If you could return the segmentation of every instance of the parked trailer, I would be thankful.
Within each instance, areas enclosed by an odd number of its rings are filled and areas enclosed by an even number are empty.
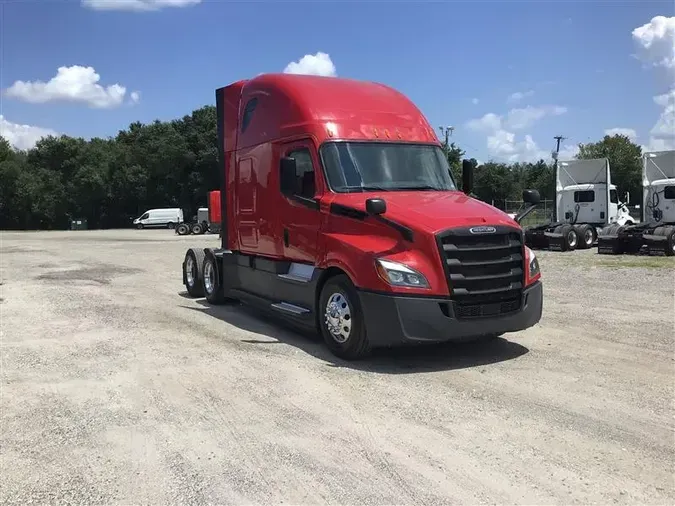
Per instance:
[[[630,224],[634,222],[625,203],[619,201],[616,186],[611,183],[610,163],[607,158],[561,161],[557,164],[556,175],[556,213],[557,221],[529,227],[525,230],[526,244],[532,248],[541,249],[550,249],[554,251],[571,251],[577,249],[587,249],[593,246],[601,229],[608,224]]]
[[[267,74],[216,90],[218,145],[221,167],[221,248],[189,248],[182,263],[183,281],[190,296],[204,296],[209,304],[220,304],[232,299],[248,303],[300,327],[318,331],[333,354],[348,360],[365,356],[371,348],[457,340],[493,338],[504,333],[526,329],[540,322],[543,294],[537,257],[524,243],[522,227],[503,212],[469,196],[473,166],[464,162],[464,192],[459,191],[433,127],[409,99],[389,86],[349,79],[287,74]],[[539,202],[538,192],[525,190],[522,199],[533,204],[521,218]]]
[[[639,253],[644,250],[651,255],[675,256],[675,150],[644,153],[642,177],[643,183],[643,195],[641,223],[633,225],[612,224],[602,229],[598,238],[598,253],[605,254]]]

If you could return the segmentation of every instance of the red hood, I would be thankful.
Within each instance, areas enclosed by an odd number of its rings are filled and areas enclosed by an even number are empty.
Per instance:
[[[345,194],[336,194],[333,202],[365,211],[365,201],[369,198],[381,197],[387,202],[387,212],[383,215],[390,219],[416,230],[423,230],[434,233],[456,226],[483,225],[503,225],[517,227],[517,223],[502,211],[481,201],[468,197],[460,191],[437,192],[433,191],[397,192],[377,192]]]

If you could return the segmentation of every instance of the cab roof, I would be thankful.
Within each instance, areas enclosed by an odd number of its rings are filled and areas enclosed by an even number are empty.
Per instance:
[[[374,140],[398,142],[416,142],[440,144],[433,129],[421,112],[405,95],[390,87],[379,83],[345,78],[284,74],[263,74],[246,82],[242,88],[240,106],[241,125],[238,146],[247,147],[274,140],[305,134],[315,137],[319,143],[329,139],[356,140]]]

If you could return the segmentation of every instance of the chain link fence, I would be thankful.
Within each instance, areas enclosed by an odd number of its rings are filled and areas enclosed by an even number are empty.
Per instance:
[[[538,205],[520,224],[524,226],[534,226],[553,221],[555,201],[544,199]],[[522,200],[493,200],[491,204],[507,213],[517,213],[527,207]],[[641,211],[639,205],[628,205],[629,213],[636,223],[640,222],[641,216]]]
[[[537,206],[521,223],[522,226],[534,226],[546,223],[552,221],[554,212],[555,201],[544,199]],[[516,214],[528,206],[521,200],[493,200],[490,204],[508,213],[516,213]]]

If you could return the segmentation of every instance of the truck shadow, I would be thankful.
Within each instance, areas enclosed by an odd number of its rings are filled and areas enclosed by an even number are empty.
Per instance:
[[[523,345],[501,338],[490,341],[462,343],[448,343],[389,349],[375,349],[370,357],[357,361],[346,361],[334,356],[326,347],[320,336],[313,332],[303,331],[272,315],[241,304],[218,306],[209,305],[202,299],[193,300],[202,307],[181,306],[187,309],[198,311],[228,323],[242,330],[268,337],[270,339],[242,339],[242,343],[257,345],[287,344],[328,363],[329,367],[339,367],[383,374],[402,374],[464,369],[483,366],[515,359],[528,353],[529,349]]]

